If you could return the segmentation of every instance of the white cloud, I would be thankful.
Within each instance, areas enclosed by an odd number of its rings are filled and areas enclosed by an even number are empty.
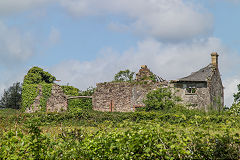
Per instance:
[[[12,63],[17,63],[22,62],[27,60],[32,56],[34,47],[34,42],[32,37],[31,34],[27,33],[24,34],[19,31],[18,29],[9,27],[4,24],[1,21],[0,24],[0,58],[1,64],[8,65],[12,65]]]
[[[128,25],[129,29],[137,34],[146,36],[147,37],[152,36],[164,40],[175,40],[190,39],[194,37],[199,36],[206,35],[212,31],[213,20],[212,16],[204,11],[198,6],[191,3],[187,3],[182,0],[118,0],[62,0],[62,6],[66,8],[72,15],[77,16],[85,16],[90,15],[94,16],[105,15],[120,15],[128,17]],[[115,26],[121,22],[112,22],[110,26]],[[125,27],[126,24],[120,24],[120,28]]]
[[[139,42],[137,48],[132,48],[120,54],[108,49],[103,50],[96,60],[81,62],[76,60],[66,61],[63,62],[54,67],[50,70],[58,79],[62,80],[62,84],[71,83],[69,84],[81,89],[85,89],[90,86],[95,86],[96,83],[113,80],[114,74],[121,70],[129,69],[133,71],[137,72],[140,67],[140,65],[145,64],[155,73],[165,79],[171,80],[183,77],[209,64],[211,61],[210,53],[213,51],[218,51],[220,63],[220,70],[223,76],[222,78],[225,79],[224,75],[233,68],[230,64],[235,59],[239,59],[239,56],[235,56],[234,52],[231,52],[223,45],[219,39],[213,38],[207,38],[209,39],[195,40],[190,43],[168,44],[151,39]],[[233,88],[238,82],[230,85],[231,80],[224,80],[225,92],[225,100],[229,106],[232,100]],[[230,59],[230,62],[222,59]]]
[[[7,15],[16,13],[24,11],[30,9],[35,8],[48,3],[55,1],[56,0],[0,0],[0,15]]]

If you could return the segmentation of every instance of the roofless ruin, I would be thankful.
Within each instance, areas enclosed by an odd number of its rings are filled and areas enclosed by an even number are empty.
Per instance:
[[[210,64],[196,72],[194,72],[188,76],[172,81],[167,81],[159,77],[154,82],[151,78],[154,74],[148,69],[146,65],[141,66],[141,68],[137,74],[135,82],[112,82],[98,83],[96,90],[93,96],[93,109],[99,111],[122,112],[127,112],[134,111],[138,107],[144,107],[143,100],[148,92],[159,87],[165,87],[176,88],[176,96],[179,96],[182,100],[182,102],[190,108],[202,109],[206,111],[210,109],[218,109],[218,107],[224,105],[224,94],[223,87],[220,74],[218,67],[218,55],[215,51],[211,55],[212,60]],[[144,83],[137,83],[142,81]]]

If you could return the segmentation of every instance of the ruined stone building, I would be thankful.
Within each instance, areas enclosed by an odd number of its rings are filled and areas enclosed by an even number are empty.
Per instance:
[[[146,65],[142,66],[138,73],[136,75],[136,80],[133,82],[112,82],[98,83],[97,87],[92,99],[93,105],[93,109],[100,111],[121,112],[125,112],[134,111],[138,107],[142,107],[144,106],[143,102],[142,102],[148,92],[159,87],[166,87],[175,88],[174,91],[182,100],[181,104],[183,103],[190,108],[194,108],[203,109],[207,111],[211,107],[216,110],[219,106],[223,106],[224,100],[224,96],[223,87],[218,67],[218,54],[214,52],[211,54],[212,60],[211,64],[210,64],[196,72],[194,72],[189,76],[172,81],[166,81],[159,77],[157,77],[148,69]]]
[[[183,103],[192,108],[196,108],[203,109],[206,111],[210,109],[210,108],[215,109],[219,109],[217,108],[224,105],[224,88],[222,84],[220,73],[218,67],[218,57],[219,55],[215,52],[211,54],[212,61],[213,62],[196,72],[194,72],[188,76],[171,82],[173,83],[175,88],[177,88],[178,92],[175,92],[177,96],[181,97]]]
[[[140,72],[136,74],[136,81],[130,82],[112,82],[98,83],[95,92],[94,92],[92,101],[93,103],[93,108],[94,110],[103,111],[107,111],[114,112],[112,111],[121,112],[127,112],[134,111],[138,107],[142,107],[144,106],[143,102],[142,102],[148,92],[161,86],[168,86],[167,82],[162,79],[158,77],[157,78],[155,82],[153,82],[152,76],[154,76],[154,74],[148,69],[146,65],[143,65],[139,71]]]

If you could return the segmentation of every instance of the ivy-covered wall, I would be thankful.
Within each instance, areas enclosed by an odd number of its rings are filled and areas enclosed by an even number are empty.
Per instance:
[[[22,110],[28,112],[44,111],[46,111],[46,107],[47,101],[51,95],[52,88],[52,84],[43,83],[41,84],[27,84],[23,85],[22,96]]]
[[[64,110],[67,110],[67,97],[64,93],[62,88],[59,86],[53,83],[56,78],[49,73],[38,67],[32,67],[24,77],[22,93],[22,110],[29,113],[38,111],[42,111],[46,112],[47,111],[52,112]]]

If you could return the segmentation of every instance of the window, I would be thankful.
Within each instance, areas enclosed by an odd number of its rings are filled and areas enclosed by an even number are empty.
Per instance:
[[[195,94],[196,92],[196,88],[194,87],[190,87],[186,88],[187,93],[186,91],[186,93],[191,94]]]

